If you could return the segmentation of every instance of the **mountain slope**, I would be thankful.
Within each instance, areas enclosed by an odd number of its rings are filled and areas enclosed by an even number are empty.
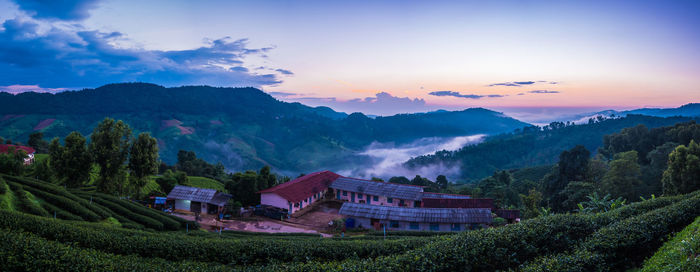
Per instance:
[[[33,131],[42,131],[48,138],[63,137],[75,129],[87,136],[100,120],[106,117],[124,120],[137,132],[149,132],[158,139],[161,157],[165,162],[174,163],[179,149],[195,151],[199,157],[211,162],[221,162],[231,170],[256,169],[266,164],[278,169],[295,172],[331,168],[337,169],[344,165],[361,165],[368,158],[356,154],[374,141],[403,143],[426,137],[450,137],[477,134],[491,134],[507,132],[523,127],[527,124],[493,111],[482,109],[469,109],[462,111],[396,115],[372,119],[360,113],[346,115],[325,107],[309,107],[303,104],[282,102],[255,88],[220,88],[204,86],[191,86],[172,88],[143,83],[108,84],[99,88],[53,94],[39,93],[25,93],[14,95],[0,92],[0,136],[17,141],[25,141]]]

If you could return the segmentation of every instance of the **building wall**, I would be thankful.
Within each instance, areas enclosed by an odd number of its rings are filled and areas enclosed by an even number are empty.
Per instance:
[[[361,193],[355,192],[347,191],[347,194],[343,195],[344,190],[334,190],[334,196],[338,199],[338,191],[341,191],[339,199],[345,201],[352,202],[352,193],[355,193],[355,199],[354,203],[364,203],[373,205],[392,206],[400,206],[401,199],[395,198],[392,199],[392,203],[389,204],[388,197],[384,196],[379,196],[377,201],[374,200],[374,195],[362,194],[362,198],[360,200],[359,195]],[[405,207],[415,207],[414,200],[409,200],[403,199]],[[369,196],[370,200],[369,202],[367,198]]]
[[[380,223],[385,225],[387,231],[460,231],[469,230],[477,226],[482,228],[487,226],[483,224],[459,224],[459,230],[452,230],[452,223],[438,223],[438,230],[431,230],[431,223],[418,223],[418,229],[412,229],[410,222],[404,221],[398,221],[398,227],[391,227],[391,221],[387,220],[379,220]],[[370,218],[358,217],[349,217],[355,219],[355,228],[374,229]]]
[[[274,193],[261,193],[261,204],[268,205],[284,209],[290,209],[290,202],[282,197]],[[305,199],[295,203],[291,203],[291,207],[290,214],[294,213],[301,209],[310,205],[322,199],[326,192],[326,189],[316,194],[306,197]]]
[[[191,201],[187,200],[182,200],[176,199],[175,202],[175,209],[190,211],[190,209]]]

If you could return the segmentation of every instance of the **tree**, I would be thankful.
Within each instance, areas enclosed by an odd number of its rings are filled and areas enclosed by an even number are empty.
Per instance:
[[[31,147],[35,149],[37,153],[47,153],[48,151],[48,145],[49,145],[48,141],[44,140],[43,137],[44,136],[42,132],[34,132],[29,135],[29,138],[27,144]]]
[[[522,200],[524,208],[523,215],[526,218],[535,218],[541,214],[541,206],[540,204],[542,200],[542,193],[533,188],[529,190],[528,195],[521,194],[520,196]]]
[[[271,170],[269,166],[265,166],[260,169],[258,176],[258,180],[257,184],[258,186],[257,190],[263,190],[271,187],[276,185],[276,179],[275,175],[271,173]]]
[[[174,172],[169,169],[160,177],[156,178],[156,182],[164,193],[167,194],[172,191],[176,184],[185,185],[187,184],[187,176],[185,172],[179,171]]]
[[[497,207],[504,208],[516,206],[515,207],[520,206],[520,198],[516,191],[511,187],[512,177],[508,171],[497,171],[490,177],[486,178],[479,183],[478,187],[480,190],[481,196],[494,199],[494,203]]]
[[[588,195],[592,194],[596,191],[596,187],[594,183],[590,182],[580,181],[575,181],[569,183],[564,190],[559,193],[564,200],[561,205],[561,209],[565,211],[573,211],[577,209],[577,204],[586,200]]]
[[[564,151],[560,154],[557,166],[552,169],[552,171],[543,178],[542,187],[543,194],[547,199],[548,204],[554,211],[561,212],[566,211],[566,207],[562,206],[567,197],[561,193],[571,181],[582,181],[587,179],[588,168],[590,161],[590,153],[584,146],[578,145],[570,150]]]
[[[612,195],[612,197],[621,197],[629,200],[634,199],[638,199],[639,195],[639,187],[641,183],[640,177],[641,173],[640,167],[638,163],[638,154],[635,150],[631,151],[615,154],[614,159],[610,164],[610,168],[603,178],[601,185],[602,192]]]
[[[86,183],[89,179],[90,173],[92,166],[92,158],[87,149],[86,142],[86,138],[78,132],[74,131],[69,134],[65,139],[65,145],[61,147],[58,138],[54,138],[49,146],[50,165],[53,173],[55,174],[59,181],[64,183],[69,187],[74,188],[79,187]]]
[[[700,189],[700,145],[693,140],[687,145],[689,146],[679,145],[669,156],[668,163],[668,167],[663,174],[662,182],[663,188],[663,194],[668,195],[685,194]]]
[[[260,199],[257,193],[258,189],[258,175],[256,172],[248,170],[250,171],[238,172],[231,175],[231,180],[226,183],[225,186],[226,190],[232,195],[234,199],[238,199],[244,206],[253,205],[259,203]]]
[[[7,153],[0,153],[0,173],[4,173],[12,175],[22,175],[24,168],[24,160],[28,155],[22,150],[17,150],[12,146],[10,146]]]
[[[155,138],[151,137],[149,133],[140,133],[133,143],[131,147],[129,161],[129,169],[135,183],[136,192],[140,192],[141,188],[145,186],[147,181],[146,177],[157,172],[158,168],[158,146]]]
[[[95,161],[100,166],[100,174],[97,189],[102,192],[110,194],[117,194],[125,185],[123,180],[119,179],[120,172],[128,156],[131,137],[131,130],[129,126],[122,121],[116,121],[110,118],[105,118],[93,131],[89,148],[94,157]]]
[[[624,206],[626,201],[620,197],[616,199],[611,198],[610,193],[601,198],[596,191],[586,197],[587,200],[578,204],[579,212],[584,213],[598,213],[605,212]]]
[[[389,183],[404,184],[410,184],[411,181],[407,178],[403,176],[393,176],[395,177],[391,177],[388,181]]]
[[[444,189],[443,190],[447,188],[449,183],[445,175],[440,175],[436,177],[436,182],[440,189]]]

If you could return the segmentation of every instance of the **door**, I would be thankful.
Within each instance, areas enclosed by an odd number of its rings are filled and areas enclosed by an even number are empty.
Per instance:
[[[367,204],[371,204],[371,199],[370,195],[366,195],[367,199]]]
[[[340,200],[341,198],[341,191],[339,190],[335,190],[337,191],[337,195],[336,193],[337,197],[337,199]]]
[[[353,202],[354,204],[355,200],[355,193],[353,192],[351,192],[351,202]]]
[[[290,201],[289,203],[289,205],[288,214],[290,214],[291,216],[293,209],[293,205]]]

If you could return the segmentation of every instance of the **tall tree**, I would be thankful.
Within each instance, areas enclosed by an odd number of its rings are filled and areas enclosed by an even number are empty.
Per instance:
[[[439,188],[443,190],[447,188],[449,183],[445,175],[440,175],[436,177],[436,182],[439,187]]]
[[[41,153],[43,154],[48,152],[48,148],[49,142],[43,139],[43,135],[44,136],[42,132],[34,132],[29,135],[29,138],[27,144],[31,147],[35,149],[37,153]]]
[[[269,166],[265,166],[260,169],[258,176],[258,180],[257,184],[258,186],[258,190],[263,190],[271,187],[275,185],[276,185],[276,179],[275,175],[271,173],[271,170]]]
[[[542,200],[542,193],[533,188],[529,190],[528,195],[521,194],[520,196],[522,200],[524,208],[523,215],[526,218],[533,218],[539,216],[541,211],[541,206],[540,204]]]
[[[669,156],[668,163],[668,167],[663,174],[662,182],[663,186],[663,193],[666,195],[672,195],[688,193],[700,189],[700,145],[693,140],[686,146],[682,145],[677,147]]]
[[[64,146],[60,145],[58,138],[53,139],[49,147],[50,163],[51,169],[58,179],[69,187],[74,188],[79,187],[88,182],[92,165],[92,158],[87,149],[86,138],[78,132],[75,131],[66,136]]]
[[[131,138],[131,128],[121,120],[117,121],[110,118],[104,118],[93,131],[89,148],[95,159],[100,168],[100,172],[98,184],[98,190],[105,193],[114,194],[118,194],[125,185],[119,183],[124,182],[119,178],[124,164],[128,157],[129,149],[129,145]]]
[[[131,146],[129,161],[128,165],[137,193],[145,186],[147,180],[146,177],[157,172],[158,168],[158,147],[156,139],[148,133],[140,133]]]
[[[614,159],[610,164],[610,168],[604,177],[601,185],[601,189],[605,194],[609,194],[614,198],[621,197],[628,200],[636,200],[639,196],[639,187],[641,183],[640,177],[641,173],[641,169],[638,163],[638,151],[631,151],[615,154]]]

